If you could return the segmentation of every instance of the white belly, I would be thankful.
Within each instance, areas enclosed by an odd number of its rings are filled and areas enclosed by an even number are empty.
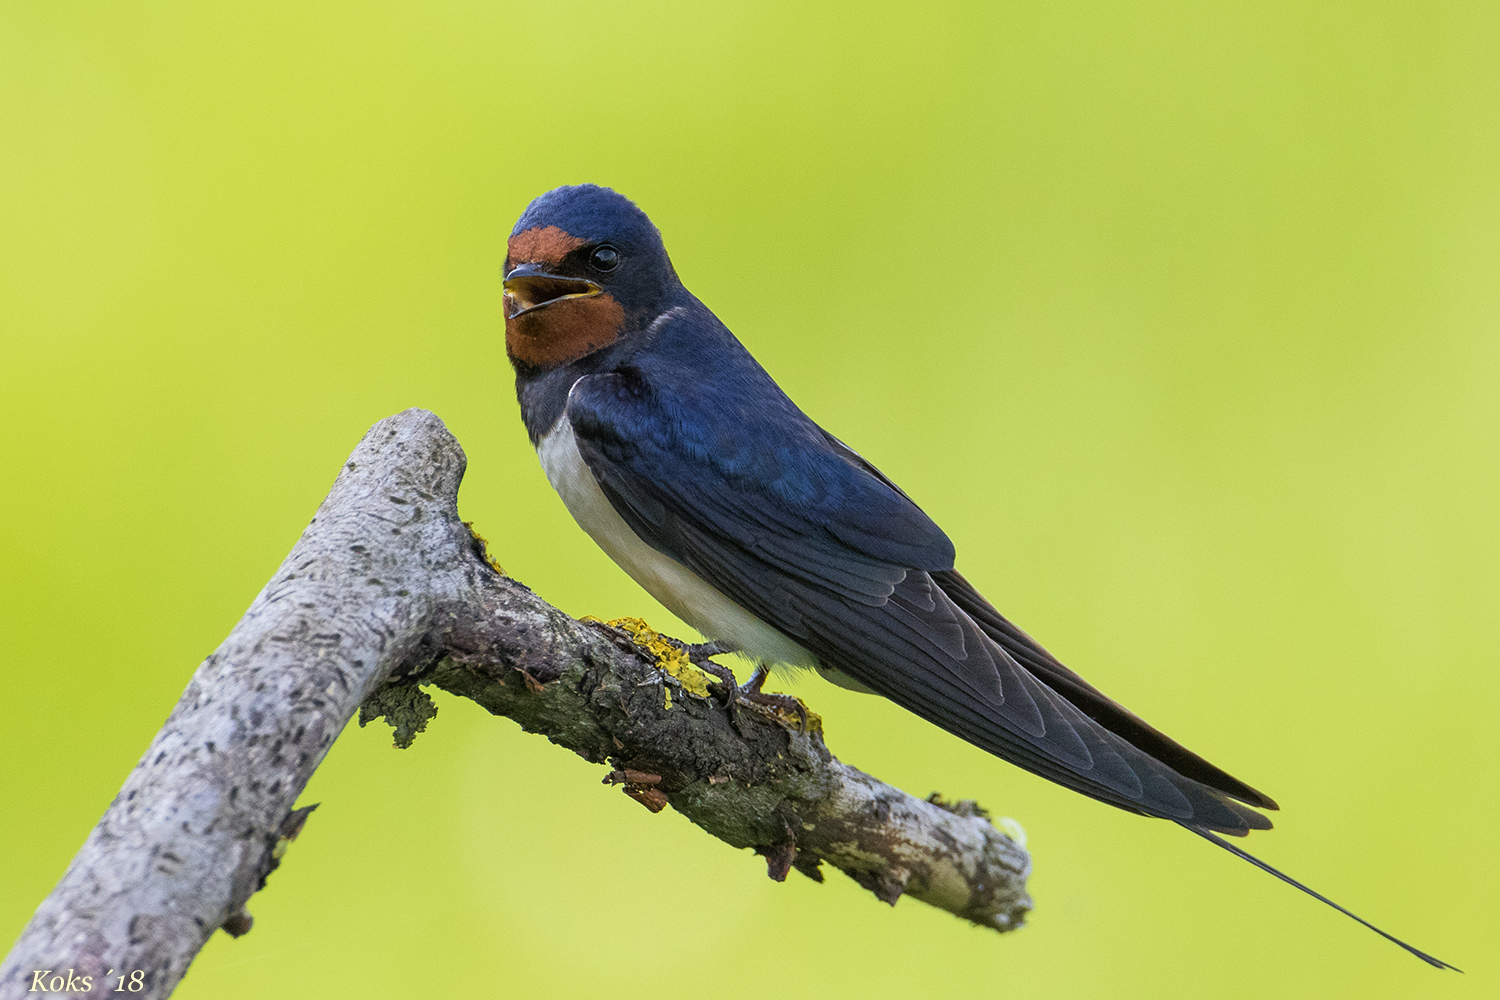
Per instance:
[[[659,552],[641,540],[614,509],[582,459],[566,414],[538,441],[537,452],[547,477],[577,522],[616,563],[663,605],[710,640],[720,641],[760,664],[815,667],[815,657],[808,651],[725,596],[684,565]]]

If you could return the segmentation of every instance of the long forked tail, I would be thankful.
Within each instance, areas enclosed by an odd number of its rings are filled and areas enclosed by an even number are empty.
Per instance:
[[[1458,972],[1463,971],[1420,950],[1377,927],[1326,897],[1210,831],[1179,821],[1179,825],[1333,908],[1409,952],[1435,968],[1452,970]]]

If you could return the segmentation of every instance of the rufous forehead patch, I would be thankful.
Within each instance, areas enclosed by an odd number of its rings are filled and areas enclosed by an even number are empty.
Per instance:
[[[570,252],[585,244],[586,240],[571,235],[558,227],[549,225],[526,230],[510,238],[508,245],[508,255],[513,266],[523,263],[541,263],[555,266]]]

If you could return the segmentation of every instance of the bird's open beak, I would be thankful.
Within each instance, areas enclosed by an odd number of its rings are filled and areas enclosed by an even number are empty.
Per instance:
[[[552,274],[533,264],[520,264],[505,276],[504,287],[509,306],[508,318],[513,318],[563,300],[594,297],[603,294],[603,288],[591,281],[564,277]]]

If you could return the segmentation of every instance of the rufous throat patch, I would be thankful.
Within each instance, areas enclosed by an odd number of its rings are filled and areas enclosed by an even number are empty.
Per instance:
[[[559,301],[506,320],[506,351],[512,359],[541,370],[549,370],[613,344],[620,336],[624,326],[624,309],[611,295],[604,294]]]

